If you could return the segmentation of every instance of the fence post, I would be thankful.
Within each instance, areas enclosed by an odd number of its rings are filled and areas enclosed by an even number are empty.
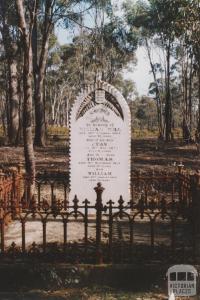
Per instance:
[[[5,221],[2,217],[0,220],[1,235],[1,253],[4,253],[5,247],[5,237],[4,235],[5,231],[4,233],[5,229]]]
[[[179,201],[180,203],[183,199],[183,170],[184,166],[181,161],[180,164],[178,166],[178,176],[179,192]]]
[[[197,259],[200,258],[199,256],[200,252],[200,217],[199,219],[200,213],[200,172],[198,171],[197,173],[191,176],[191,186],[192,206],[192,212],[191,219],[193,223],[193,230],[194,234],[193,238],[194,248],[194,254]]]
[[[102,183],[97,183],[97,185],[94,189],[96,193],[96,203],[95,207],[96,211],[96,253],[97,263],[102,263],[101,242],[101,232],[102,214],[103,207],[102,200],[102,194],[104,190],[104,189],[101,184]]]
[[[4,201],[4,188],[3,179],[4,175],[2,169],[0,169],[0,199]],[[7,203],[1,203],[3,204],[4,207],[5,205],[6,204],[7,207]]]

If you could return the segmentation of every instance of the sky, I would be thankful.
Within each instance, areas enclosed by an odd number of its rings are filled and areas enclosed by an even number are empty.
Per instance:
[[[152,79],[152,75],[150,72],[150,67],[148,59],[144,48],[143,47],[139,47],[136,52],[137,61],[137,65],[133,69],[131,72],[124,71],[123,74],[125,79],[130,79],[134,81],[136,85],[137,91],[140,96],[143,95],[148,95],[148,89],[149,85],[153,78]],[[68,42],[69,42],[70,38],[69,37],[69,32],[59,27],[56,31],[56,35],[58,36],[58,40],[60,44],[64,44]],[[123,0],[112,0],[113,4],[117,5],[120,9],[120,6]],[[116,14],[121,15],[121,9],[117,10],[116,9]],[[73,37],[73,33],[71,33],[71,40]]]
[[[124,72],[124,78],[126,79],[130,79],[134,81],[136,85],[137,91],[139,95],[140,96],[144,95],[148,95],[148,88],[151,81],[152,83],[153,78],[151,73],[150,71],[150,67],[149,62],[147,58],[145,50],[143,47],[139,47],[137,51],[136,50],[137,64],[133,69],[132,72]]]
[[[152,75],[150,71],[150,67],[146,52],[144,48],[145,47],[139,47],[136,52],[137,61],[137,65],[133,68],[132,72],[124,72],[123,74],[125,79],[130,79],[134,81],[136,85],[137,91],[139,95],[140,96],[144,95],[148,95],[148,88],[150,83],[153,79]],[[113,5],[115,5],[117,10],[116,9],[116,13],[120,16],[122,16],[122,9],[120,9],[121,5],[125,0],[111,0]],[[131,0],[132,2],[136,2],[136,0]],[[154,58],[156,58],[156,56],[154,53]]]

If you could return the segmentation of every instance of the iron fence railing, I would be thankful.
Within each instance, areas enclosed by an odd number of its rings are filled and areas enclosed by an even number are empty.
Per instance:
[[[29,259],[54,260],[58,261],[92,263],[112,262],[128,263],[136,261],[160,261],[167,260],[179,262],[190,262],[196,260],[196,243],[197,227],[195,221],[196,203],[194,206],[194,200],[199,184],[199,173],[189,174],[182,170],[174,174],[159,174],[155,173],[149,174],[134,173],[132,177],[132,199],[126,203],[121,196],[117,203],[110,201],[104,204],[103,197],[103,188],[100,183],[95,187],[96,197],[95,205],[91,205],[87,199],[83,201],[75,196],[71,204],[68,197],[69,190],[67,174],[57,173],[53,175],[47,173],[38,175],[36,181],[36,195],[31,199],[26,199],[26,181],[19,168],[0,173],[0,256],[2,260],[13,259]]]

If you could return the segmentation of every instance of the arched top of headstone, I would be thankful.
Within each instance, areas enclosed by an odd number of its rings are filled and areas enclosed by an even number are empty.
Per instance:
[[[130,112],[129,107],[126,101],[121,93],[113,86],[106,82],[102,81],[98,81],[97,83],[89,86],[82,91],[80,93],[76,99],[71,112],[71,119],[77,120],[85,115],[87,111],[88,111],[96,106],[100,105],[109,109],[114,112],[114,114],[122,120],[127,119],[125,120],[130,120]]]

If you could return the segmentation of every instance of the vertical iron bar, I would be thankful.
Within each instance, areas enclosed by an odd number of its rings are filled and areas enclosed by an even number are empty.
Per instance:
[[[171,245],[172,253],[174,256],[175,246],[175,221],[173,218],[171,221],[172,230],[171,233]]]
[[[151,230],[151,245],[152,255],[154,252],[154,220],[152,217],[150,222]]]
[[[145,208],[147,208],[148,204],[148,186],[149,185],[145,184]]]
[[[174,189],[175,191],[174,182],[174,176],[172,179],[172,203],[174,203]]]
[[[101,231],[102,215],[102,211],[103,207],[102,202],[102,194],[104,190],[104,189],[101,185],[101,183],[97,183],[97,187],[94,188],[94,189],[96,193],[96,203],[95,207],[96,211],[96,257],[97,263],[101,263],[102,262],[101,243]]]
[[[89,201],[87,199],[84,201],[85,205],[85,209],[84,224],[84,232],[85,248],[85,256],[87,255],[88,245],[88,205]]]
[[[63,219],[63,225],[64,233],[63,231],[64,237],[64,251],[66,251],[67,239],[67,219]]]
[[[46,220],[44,220],[42,221],[43,225],[43,253],[47,252],[46,251]]]
[[[51,183],[51,207],[53,207],[54,201],[54,183]]]
[[[0,220],[1,234],[1,252],[4,253],[5,247],[5,242],[4,237],[5,239],[4,232],[4,219],[2,219]]]
[[[113,251],[112,246],[113,248],[112,244],[113,226],[113,222],[112,207],[113,203],[111,199],[109,202],[109,261],[112,262],[112,255]]]
[[[40,208],[41,202],[41,185],[42,184],[38,183],[38,204]]]
[[[129,220],[130,224],[130,262],[134,261],[133,260],[133,221],[134,223],[133,219],[131,219]]]
[[[182,195],[183,196],[182,192],[183,194],[183,179],[184,181],[183,175],[183,171],[182,173],[183,169],[183,165],[181,164],[179,165],[178,166],[178,176],[179,192],[179,201],[181,202],[183,199]]]
[[[133,203],[134,201],[134,186],[132,181],[131,183],[131,197]]]
[[[64,184],[64,210],[67,210],[67,191],[66,184]]]
[[[25,220],[23,220],[21,221],[22,227],[22,252],[24,255],[25,251]]]

